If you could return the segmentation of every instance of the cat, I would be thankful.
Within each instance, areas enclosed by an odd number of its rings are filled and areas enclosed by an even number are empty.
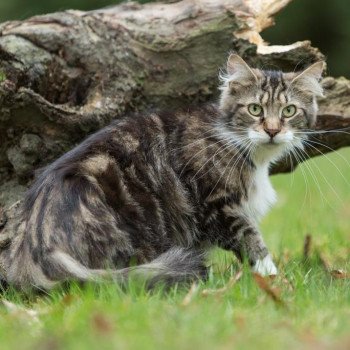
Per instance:
[[[228,59],[226,73],[221,75],[220,102],[192,110],[129,116],[116,121],[91,136],[43,170],[25,196],[14,230],[14,239],[0,252],[0,260],[5,280],[16,287],[49,289],[64,280],[97,281],[107,278],[123,283],[132,275],[145,278],[151,284],[161,281],[167,284],[206,277],[206,253],[210,247],[217,246],[233,252],[240,260],[247,259],[253,271],[263,275],[276,275],[277,271],[258,227],[259,222],[276,200],[276,196],[269,180],[269,168],[272,163],[303,146],[304,132],[314,126],[317,113],[317,96],[323,95],[320,82],[325,62],[317,62],[300,72],[283,73],[279,71],[268,71],[251,68],[239,55],[231,54]]]

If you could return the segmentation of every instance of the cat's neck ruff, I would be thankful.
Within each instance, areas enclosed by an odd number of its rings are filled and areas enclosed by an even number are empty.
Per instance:
[[[282,144],[280,145],[273,145],[259,146],[251,153],[251,158],[256,167],[255,171],[252,173],[251,184],[247,201],[242,203],[245,212],[257,222],[261,220],[275,203],[277,199],[277,197],[269,178],[269,168],[271,164],[282,157],[286,150],[286,146]]]
[[[257,146],[251,154],[251,158],[254,164],[258,167],[262,166],[263,167],[269,167],[269,165],[281,159],[286,152],[287,148],[285,144],[269,144],[267,145],[261,145]]]

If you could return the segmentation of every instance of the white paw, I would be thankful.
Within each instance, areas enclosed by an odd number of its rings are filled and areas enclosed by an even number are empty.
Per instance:
[[[271,256],[268,254],[266,257],[260,260],[258,260],[252,268],[252,271],[259,274],[263,276],[276,275],[277,275],[278,272],[276,267],[272,260]]]

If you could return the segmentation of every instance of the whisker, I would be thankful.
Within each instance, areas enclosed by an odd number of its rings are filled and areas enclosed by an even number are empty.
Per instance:
[[[328,201],[324,195],[322,191],[322,189],[315,173],[312,168],[307,162],[307,158],[305,157],[304,153],[300,153],[304,150],[301,148],[297,148],[296,151],[299,155],[301,160],[302,160],[304,165],[309,172],[320,193],[322,201],[325,200],[328,204]],[[297,151],[299,150],[300,152]]]
[[[184,148],[192,146],[198,143],[210,138],[218,137],[221,135],[217,134],[213,134],[211,135],[197,139],[194,141],[180,147],[173,148],[171,151],[173,151],[172,152],[177,150],[184,149]],[[217,130],[213,129],[211,130],[206,131],[208,132],[212,132]],[[206,133],[205,131],[204,134]]]
[[[252,144],[252,141],[250,140],[248,140],[248,142],[245,146],[240,155],[236,160],[229,171],[228,175],[225,182],[224,192],[226,192],[227,184],[231,176],[232,171],[235,169],[235,165],[238,164],[239,160],[244,156],[244,153],[247,149],[248,151],[248,155],[246,156],[249,156],[249,148]],[[229,163],[228,166],[231,162],[231,159]]]
[[[290,164],[291,170],[293,170],[293,168],[294,167],[292,159],[291,154],[289,151],[288,153]],[[290,185],[290,187],[292,187],[294,183],[295,176],[295,172],[293,171],[292,172],[291,180]]]
[[[340,201],[341,203],[342,201],[342,200],[337,192],[332,185],[331,185],[318,166],[314,161],[315,160],[311,159],[309,160],[312,161],[313,165],[315,166],[319,173],[322,177],[326,183],[332,190],[333,192]],[[334,208],[326,198],[327,197],[324,197],[329,206],[334,210],[335,210]],[[307,153],[304,150],[300,149],[305,155],[307,157],[308,157]],[[305,157],[304,159],[306,160]]]
[[[179,175],[181,177],[185,169],[195,157],[196,157],[210,147],[212,147],[221,142],[223,142],[222,140],[218,140],[217,142],[209,144],[209,145],[203,148],[194,154],[186,163],[182,168]]]
[[[202,137],[194,141],[180,147],[176,147],[171,150],[172,152],[178,150],[188,147],[192,146],[207,139],[214,138],[220,138],[223,136],[231,137],[233,138],[237,137],[241,137],[241,135],[236,135],[238,134],[234,132],[241,129],[235,127],[234,129],[223,132],[221,130],[217,130],[215,126],[214,126],[209,130],[205,131],[202,135],[203,135],[207,133],[212,132],[214,133],[210,135],[205,137]],[[243,128],[240,130],[246,132],[246,129]]]
[[[309,143],[308,141],[304,141],[308,146],[316,150],[319,154],[324,156],[336,169],[338,172],[342,177],[349,187],[350,187],[350,184],[346,178],[340,170],[338,166],[324,153],[314,146]]]
[[[209,159],[205,161],[203,165],[201,166],[193,176],[190,181],[192,181],[196,179],[197,174],[205,167],[206,163],[207,165],[212,159],[213,163],[216,156],[224,151],[229,148],[232,147],[232,144],[229,140],[228,142],[221,146],[217,149],[213,156],[209,157]],[[211,166],[211,168],[199,177],[197,179],[201,178],[202,177],[209,172],[212,168]]]
[[[228,163],[224,169],[224,170],[215,184],[211,191],[208,195],[207,197],[211,197],[210,196],[213,192],[220,181],[222,177],[225,173],[229,165],[236,155],[237,154],[233,155]],[[244,152],[240,153],[240,156],[242,153]],[[246,147],[245,145],[244,150]]]
[[[346,162],[349,167],[350,167],[350,163],[341,153],[334,149],[323,143],[308,139],[307,141],[306,139],[306,142],[316,144],[324,147],[328,149],[336,154],[340,157]]]
[[[304,171],[303,167],[300,167],[305,185],[305,189],[306,189],[304,198],[300,211],[301,213],[306,201],[309,194],[309,189],[308,180],[305,172]],[[291,149],[291,153],[292,153],[299,163],[301,163],[301,160],[299,156],[297,155],[295,147],[294,149]]]
[[[350,135],[350,132],[343,131],[346,130],[350,130],[350,128],[345,128],[343,129],[337,129],[323,130],[319,130],[301,131],[293,131],[293,133],[298,134],[308,134],[306,135],[319,134],[336,133],[342,133]]]
[[[248,152],[247,157],[245,157],[243,161],[239,172],[238,179],[242,178],[241,177],[241,174],[244,166],[253,149],[255,147],[251,147],[250,150],[248,147]]]

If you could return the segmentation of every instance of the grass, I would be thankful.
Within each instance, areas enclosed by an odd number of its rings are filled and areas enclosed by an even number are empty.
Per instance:
[[[131,282],[129,287],[123,291],[113,284],[80,286],[73,284],[65,289],[57,289],[46,295],[26,297],[12,290],[6,291],[4,298],[14,303],[39,312],[39,322],[20,310],[10,311],[3,306],[0,310],[0,349],[195,349],[315,349],[350,349],[350,279],[334,279],[323,265],[326,260],[332,269],[340,269],[350,272],[350,186],[347,182],[349,172],[350,150],[344,150],[339,153],[317,159],[301,166],[293,175],[280,175],[272,178],[281,200],[262,224],[265,239],[278,264],[281,275],[272,282],[268,282],[276,295],[282,300],[282,304],[276,302],[259,286],[245,266],[242,278],[225,292],[206,296],[202,293],[204,289],[217,289],[225,286],[240,267],[231,254],[218,250],[213,253],[211,274],[208,281],[200,283],[196,290],[180,287],[165,291],[160,288],[151,293]],[[312,240],[308,260],[302,256],[305,234],[311,234]],[[303,179],[303,172],[308,172],[309,166],[320,185],[316,185],[311,175]]]

